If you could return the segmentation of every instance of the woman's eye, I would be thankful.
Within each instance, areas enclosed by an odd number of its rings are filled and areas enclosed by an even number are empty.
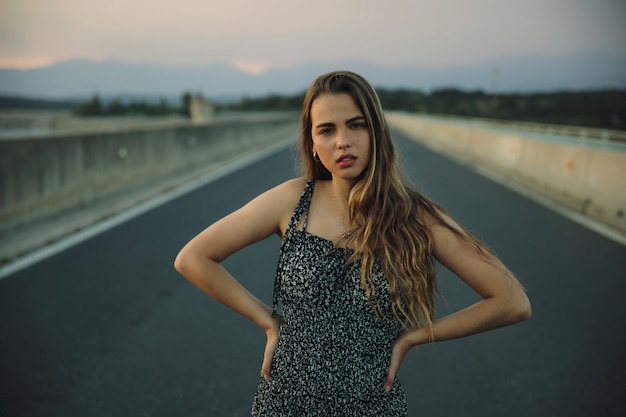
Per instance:
[[[355,123],[351,125],[352,129],[360,129],[366,126],[364,125],[366,124],[358,122],[360,123]]]
[[[324,129],[319,132],[320,135],[327,135],[331,133],[332,133],[332,129],[328,128],[329,129]]]

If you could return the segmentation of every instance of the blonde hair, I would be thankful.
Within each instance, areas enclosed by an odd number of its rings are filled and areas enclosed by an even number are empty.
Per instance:
[[[433,221],[446,227],[466,241],[486,260],[502,268],[511,278],[515,279],[489,248],[448,217],[444,209],[407,185],[399,170],[394,144],[377,94],[368,82],[360,75],[347,71],[335,71],[320,76],[312,83],[305,96],[300,123],[301,169],[306,177],[324,180],[332,179],[331,173],[313,156],[312,141],[311,106],[318,97],[325,94],[349,94],[365,116],[370,135],[371,147],[369,163],[349,194],[348,204],[351,220],[350,227],[341,239],[344,244],[354,249],[351,261],[361,260],[361,283],[368,298],[377,314],[382,314],[376,295],[377,289],[372,278],[373,267],[377,259],[381,261],[384,272],[389,284],[389,292],[393,314],[405,328],[424,326],[432,339],[432,323],[435,312],[435,303],[438,293],[436,264],[433,255],[434,245],[430,225]]]

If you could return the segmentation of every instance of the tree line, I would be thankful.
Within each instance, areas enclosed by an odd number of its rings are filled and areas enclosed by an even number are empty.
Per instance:
[[[438,89],[427,93],[419,90],[378,88],[377,91],[384,109],[437,115],[473,117],[569,125],[622,130],[626,130],[626,90],[570,91],[535,93],[510,93],[492,94],[481,91],[468,91],[452,88]],[[148,101],[103,100],[97,93],[87,102],[69,102],[57,103],[19,99],[12,97],[0,98],[0,108],[9,108],[17,106],[21,108],[52,108],[56,106],[71,107],[77,116],[124,116],[128,115],[161,116],[179,114],[189,117],[189,102],[193,97],[202,95],[184,92],[178,102],[173,104],[164,99]],[[216,111],[297,111],[301,108],[305,92],[286,95],[273,94],[261,97],[245,97],[238,101],[227,104],[216,104]]]
[[[594,91],[490,94],[482,91],[468,91],[452,88],[440,89],[427,93],[418,90],[377,88],[383,109],[427,114],[485,118],[592,127],[611,129],[626,130],[626,90],[604,90]],[[258,111],[267,110],[300,110],[304,97],[304,93],[287,96],[273,95],[257,98],[246,98],[237,103],[218,107],[218,110]]]
[[[100,98],[99,94],[94,94],[90,100],[79,105],[73,109],[73,113],[79,116],[93,117],[102,116],[127,116],[131,115],[146,116],[163,116],[177,114],[182,114],[189,117],[189,102],[192,97],[190,93],[186,92],[182,96],[180,105],[171,105],[164,97],[155,102],[136,100],[127,102],[117,99],[106,102]]]

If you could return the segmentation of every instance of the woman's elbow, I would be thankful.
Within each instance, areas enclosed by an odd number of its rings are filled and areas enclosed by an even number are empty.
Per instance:
[[[188,247],[184,247],[177,255],[174,261],[174,267],[177,272],[186,278],[191,280],[194,277],[202,274],[215,263],[219,263],[206,255]]]
[[[509,310],[510,324],[513,324],[527,320],[532,316],[532,309],[530,301],[524,292],[523,292],[517,296],[515,301],[510,304]]]
[[[183,248],[177,255],[174,261],[174,267],[176,271],[180,274],[184,276],[189,262],[189,257],[185,250]]]

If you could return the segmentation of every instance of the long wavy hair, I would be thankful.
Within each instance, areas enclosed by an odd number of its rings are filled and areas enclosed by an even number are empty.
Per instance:
[[[515,280],[514,276],[499,260],[490,248],[470,234],[466,229],[451,220],[443,208],[412,188],[405,182],[398,166],[395,148],[378,96],[367,80],[355,73],[348,71],[335,71],[320,76],[312,83],[305,96],[300,123],[301,170],[305,177],[328,181],[333,176],[313,155],[311,106],[318,97],[325,94],[349,94],[365,116],[371,141],[371,149],[369,163],[349,193],[348,204],[350,223],[340,242],[354,249],[350,261],[360,261],[361,283],[369,301],[377,314],[382,315],[382,311],[377,299],[377,289],[372,277],[372,273],[376,260],[380,260],[389,285],[389,293],[393,314],[405,328],[424,326],[431,338],[436,299],[439,294],[435,259],[433,255],[433,238],[427,223],[428,218],[440,223],[465,240],[485,259],[501,268],[505,274]]]

